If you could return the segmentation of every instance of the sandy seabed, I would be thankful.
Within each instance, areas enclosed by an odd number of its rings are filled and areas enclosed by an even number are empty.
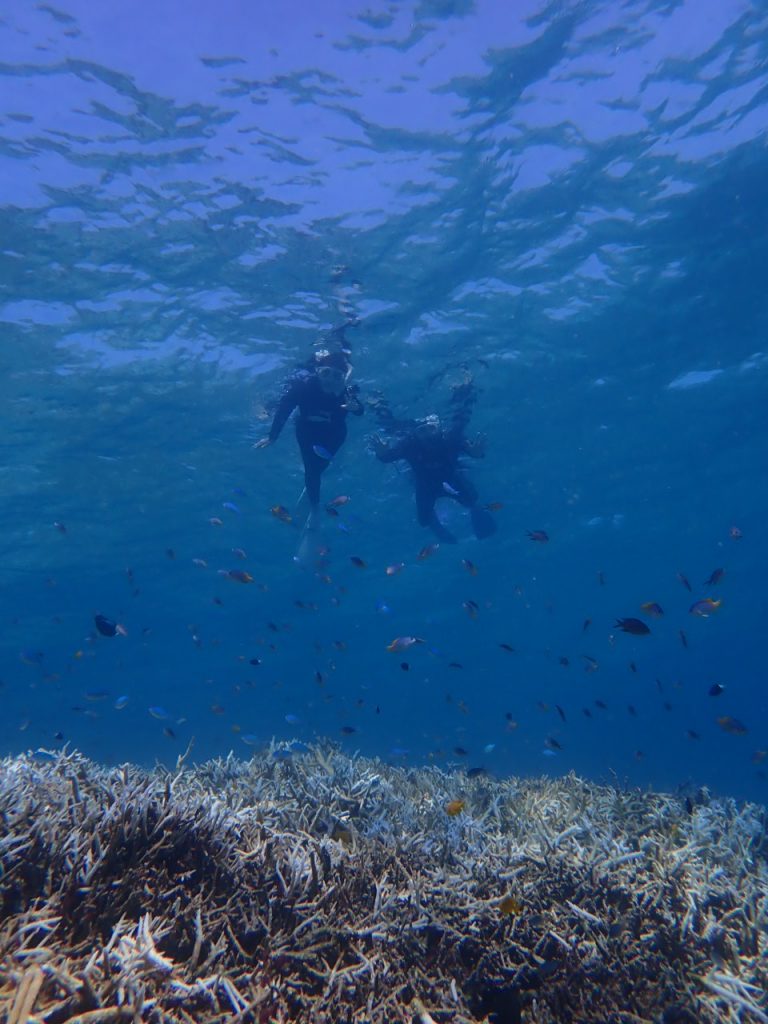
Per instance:
[[[100,766],[74,751],[27,755],[0,760],[0,1018],[11,1024],[92,1024],[133,1021],[178,1024],[317,1022],[548,1024],[574,1022],[681,1024],[768,1021],[768,845],[765,808],[697,794],[695,799],[595,785],[575,777],[497,780],[438,770],[394,767],[320,746],[295,757],[281,744],[247,761],[230,757],[193,766],[181,757],[175,770]]]

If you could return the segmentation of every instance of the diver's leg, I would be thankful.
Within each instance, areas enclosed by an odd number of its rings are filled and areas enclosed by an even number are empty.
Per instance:
[[[477,490],[469,479],[462,474],[457,474],[452,483],[456,491],[455,500],[469,509],[472,526],[477,539],[484,539],[496,532],[496,523],[491,513],[486,509],[482,509],[477,505],[478,495]]]
[[[418,522],[421,526],[429,527],[440,540],[446,543],[456,543],[456,538],[439,520],[435,511],[435,501],[439,495],[429,483],[416,481],[416,501]]]

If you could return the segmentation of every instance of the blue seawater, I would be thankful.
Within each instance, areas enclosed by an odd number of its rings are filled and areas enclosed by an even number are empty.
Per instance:
[[[0,270],[2,491],[0,748],[5,753],[71,744],[100,761],[173,762],[194,738],[194,759],[322,738],[400,763],[484,768],[495,774],[569,773],[665,789],[692,786],[765,801],[768,724],[765,653],[768,481],[768,231],[768,12],[758,1],[411,0],[401,3],[184,4],[11,1],[0,16]],[[378,428],[370,406],[324,474],[323,499],[351,498],[322,520],[307,557],[296,562],[302,469],[290,424],[274,446],[258,450],[282,382],[332,328],[349,319],[355,378],[365,402],[380,393],[401,418],[449,412],[451,386],[470,374],[478,395],[470,431],[486,435],[486,455],[467,468],[499,528],[488,540],[474,540],[465,511],[445,497],[443,514],[460,541],[418,558],[433,536],[418,525],[408,473],[374,459],[366,438]],[[692,616],[689,606],[708,595],[723,602],[710,617]],[[642,618],[652,633],[637,636],[614,627],[622,617]],[[397,635],[424,639],[399,654],[385,649]],[[124,628],[109,638],[93,627],[97,614]],[[659,602],[664,617],[647,618],[643,603]]]

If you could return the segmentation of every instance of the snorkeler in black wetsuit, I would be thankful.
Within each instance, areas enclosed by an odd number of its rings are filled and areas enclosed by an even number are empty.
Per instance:
[[[434,414],[411,423],[404,429],[399,430],[390,444],[379,435],[372,437],[373,452],[381,462],[406,461],[410,467],[414,482],[418,521],[423,526],[429,526],[439,539],[451,543],[456,542],[456,538],[439,520],[435,511],[435,503],[439,497],[450,497],[469,509],[474,532],[478,539],[486,538],[495,532],[496,524],[490,512],[477,505],[478,496],[475,487],[462,471],[459,460],[463,454],[479,459],[485,454],[482,439],[471,441],[464,437],[464,430],[469,420],[469,401],[454,413],[450,427],[444,428],[438,416]]]
[[[311,362],[293,373],[286,383],[277,407],[268,436],[257,442],[253,447],[262,448],[275,442],[292,411],[298,407],[299,412],[296,418],[296,434],[304,465],[306,494],[310,505],[310,518],[314,517],[319,505],[321,476],[346,439],[347,434],[346,419],[348,411],[359,416],[365,411],[357,396],[358,388],[347,383],[351,373],[351,365],[344,350],[332,351],[318,350]]]

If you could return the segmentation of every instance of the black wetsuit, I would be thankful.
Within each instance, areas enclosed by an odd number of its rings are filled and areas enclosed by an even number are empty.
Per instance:
[[[313,510],[319,504],[321,476],[330,460],[317,453],[319,449],[334,457],[347,437],[346,417],[348,412],[358,415],[363,414],[363,406],[357,398],[355,389],[346,388],[339,395],[324,391],[316,374],[310,370],[302,369],[293,374],[288,380],[275,412],[269,435],[269,441],[275,441],[293,410],[298,407],[299,413],[296,419],[296,434],[304,465],[307,497]]]
[[[420,426],[415,427],[389,445],[380,445],[374,450],[378,459],[386,463],[404,459],[410,467],[414,480],[418,522],[423,526],[429,526],[442,541],[455,542],[456,538],[440,523],[435,511],[435,501],[441,497],[450,497],[465,507],[469,508],[475,533],[478,538],[489,536],[495,529],[495,523],[489,512],[477,506],[478,495],[474,486],[460,469],[459,458],[464,454],[479,458],[479,452],[462,436],[463,421],[457,421],[450,431],[438,430],[432,433]]]

